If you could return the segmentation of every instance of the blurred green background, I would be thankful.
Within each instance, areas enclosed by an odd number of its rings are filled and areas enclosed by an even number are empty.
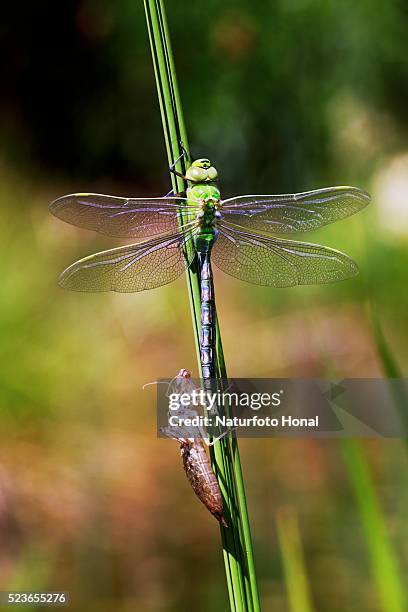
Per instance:
[[[135,295],[71,294],[56,286],[59,272],[80,257],[119,243],[64,224],[48,215],[47,204],[62,194],[80,191],[158,197],[170,189],[155,85],[142,3],[125,0],[25,3],[18,0],[5,6],[0,33],[2,60],[0,127],[1,274],[0,325],[0,589],[70,590],[73,610],[165,612],[227,610],[227,599],[218,525],[193,496],[182,470],[176,442],[156,439],[154,386],[142,391],[143,384],[196,366],[185,278],[160,289]],[[408,366],[408,112],[408,11],[405,2],[321,0],[174,2],[166,7],[192,155],[210,157],[220,172],[223,195],[301,191],[334,184],[359,185],[372,193],[373,204],[359,215],[306,237],[345,251],[358,261],[362,273],[356,279],[328,286],[277,290],[247,285],[215,271],[218,308],[228,372],[233,377],[380,377]],[[240,442],[262,602],[265,611],[402,611],[408,570],[407,485],[407,451],[402,440],[367,440],[350,447],[334,440],[242,440]],[[382,337],[374,332],[369,310],[382,328]]]

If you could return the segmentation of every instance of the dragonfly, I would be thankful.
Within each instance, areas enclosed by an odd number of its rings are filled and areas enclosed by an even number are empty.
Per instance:
[[[200,350],[202,377],[207,380],[215,377],[216,350],[216,317],[212,262],[225,273],[247,282],[265,286],[280,287],[326,283],[343,280],[358,274],[357,264],[346,254],[326,246],[287,239],[284,235],[314,230],[357,213],[369,203],[370,195],[357,187],[341,186],[283,195],[242,195],[222,200],[218,184],[218,172],[209,159],[197,159],[191,163],[184,175],[173,169],[174,173],[186,180],[188,187],[184,195],[175,195],[156,198],[131,198],[89,193],[78,193],[57,198],[50,206],[50,212],[63,221],[113,237],[135,239],[136,243],[90,255],[69,266],[60,276],[60,283],[64,288],[80,291],[103,291],[134,292],[152,289],[172,282],[190,265],[197,254],[200,283],[201,315]]]

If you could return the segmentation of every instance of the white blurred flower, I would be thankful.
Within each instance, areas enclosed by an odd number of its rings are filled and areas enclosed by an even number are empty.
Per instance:
[[[378,213],[378,220],[381,228],[395,235],[402,236],[408,235],[408,152],[405,152],[390,159],[375,176],[373,182],[372,193]]]

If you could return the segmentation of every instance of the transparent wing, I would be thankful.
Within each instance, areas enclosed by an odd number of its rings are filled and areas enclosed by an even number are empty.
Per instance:
[[[366,206],[371,201],[368,193],[358,188],[340,186],[296,194],[255,196],[239,196],[225,200],[222,204],[222,214],[226,222],[243,227],[272,234],[310,231],[354,214]]]
[[[91,292],[100,291],[135,292],[154,288],[169,283],[177,278],[191,262],[193,255],[193,248],[188,248],[191,234],[185,235],[180,233],[132,245],[112,249],[86,257],[73,264],[62,273],[59,280],[60,285],[66,289]]]
[[[73,194],[64,196],[54,201],[50,206],[50,212],[62,220],[74,225],[101,233],[110,236],[126,238],[142,238],[168,232],[176,232],[178,228],[178,214],[184,213],[187,221],[192,219],[196,211],[195,207],[187,204],[187,200],[181,197],[147,198],[127,198],[98,194]]]
[[[356,263],[346,255],[336,250],[318,245],[296,241],[275,239],[231,230],[221,225],[219,236],[213,248],[212,257],[217,266],[229,275],[254,284],[278,287],[327,283],[342,280],[354,276],[359,272]]]

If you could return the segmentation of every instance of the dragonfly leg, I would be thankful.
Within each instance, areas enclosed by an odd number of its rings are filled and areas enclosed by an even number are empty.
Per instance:
[[[170,167],[170,172],[183,179],[183,180],[187,180],[186,176],[179,172],[175,170],[175,167],[180,160],[184,157],[188,157],[186,151],[183,146],[182,142],[180,142],[180,146],[182,150],[181,154],[174,162]]]
[[[174,190],[172,189],[163,197],[168,197],[172,196],[177,197],[183,197],[183,194],[181,193],[174,193]]]
[[[236,427],[228,427],[228,429],[226,430],[218,436],[214,437],[210,440],[206,437],[202,437],[204,441],[207,446],[212,446],[218,441],[238,428]]]
[[[181,139],[179,143],[182,151],[187,160],[191,162],[192,161],[189,155],[184,147],[182,140]]]

